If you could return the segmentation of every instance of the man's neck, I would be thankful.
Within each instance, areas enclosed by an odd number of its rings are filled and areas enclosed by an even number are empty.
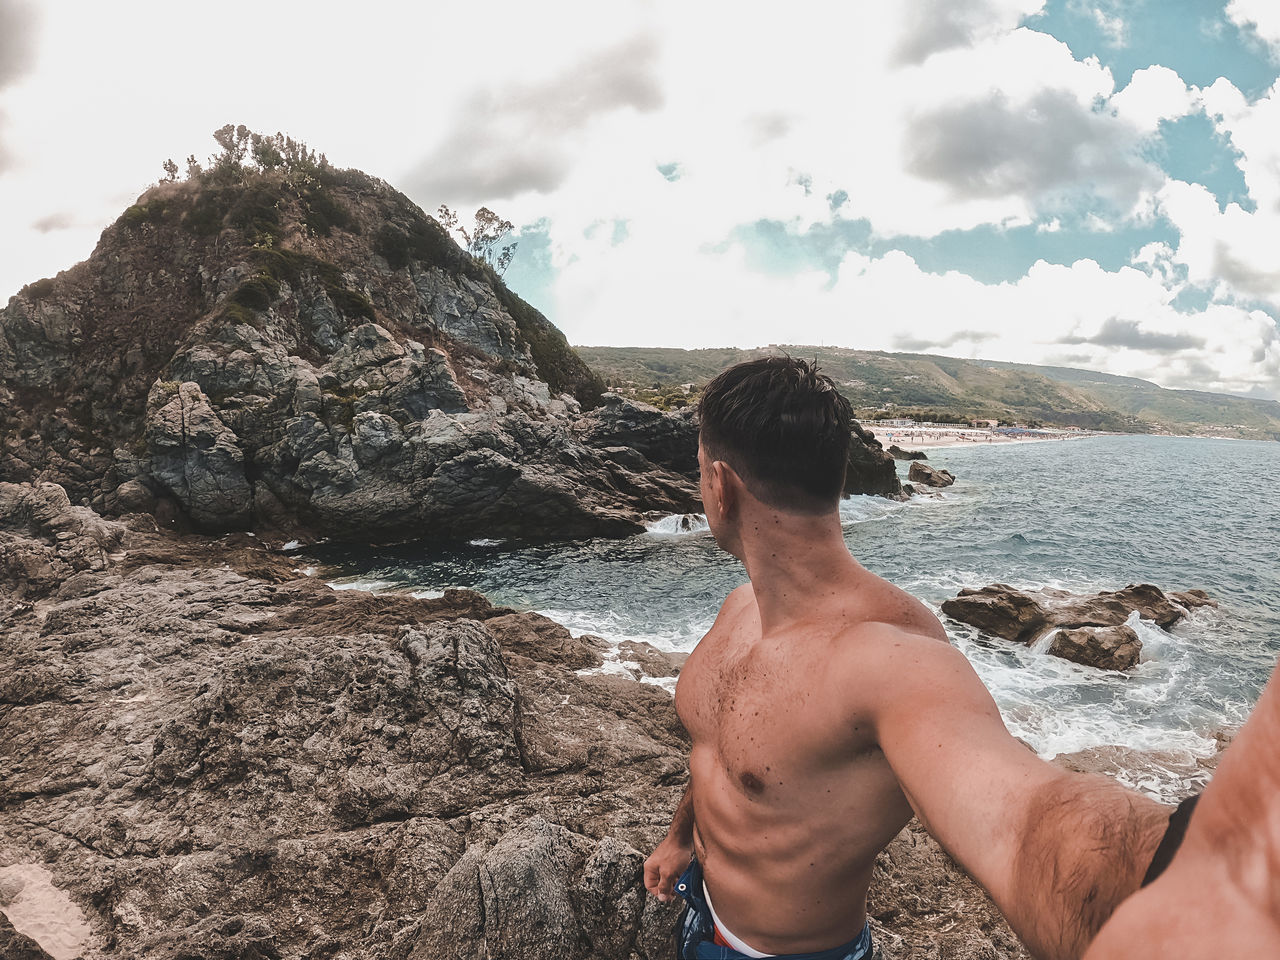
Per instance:
[[[852,582],[865,572],[850,554],[844,540],[838,511],[816,517],[765,509],[744,517],[741,529],[742,559],[750,577],[764,636],[812,616],[816,610],[838,595],[849,590]]]

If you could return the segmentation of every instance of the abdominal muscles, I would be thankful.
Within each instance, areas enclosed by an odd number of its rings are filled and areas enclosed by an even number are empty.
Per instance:
[[[875,857],[905,824],[912,814],[883,755],[874,747],[855,757],[823,758],[799,743],[770,745],[767,736],[748,756],[728,758],[716,743],[696,745],[691,756],[695,810],[695,846],[719,918],[738,936],[760,951],[778,953],[813,952],[855,939],[865,921],[865,899]]]

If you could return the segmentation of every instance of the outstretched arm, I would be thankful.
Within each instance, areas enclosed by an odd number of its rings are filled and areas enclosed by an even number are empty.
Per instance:
[[[693,852],[693,830],[694,824],[693,789],[691,781],[674,813],[667,835],[646,861],[644,867],[644,877],[646,888],[662,902],[667,902],[674,898],[674,883],[689,865]]]
[[[986,889],[1016,932],[1038,958],[1078,958],[1121,901],[1137,889],[1167,823],[1170,810],[1105,778],[1064,772],[1039,759],[1008,732],[991,697],[962,653],[948,645],[886,627],[873,646],[874,668],[894,682],[871,685],[881,692],[873,707],[878,740],[916,814],[941,845]]]
[[[1167,870],[1153,883],[1126,901],[1102,930],[1087,955],[1087,960],[1147,960],[1177,956],[1280,957],[1280,749],[1280,683],[1278,667],[1250,718],[1226,752],[1193,813],[1182,844]]]

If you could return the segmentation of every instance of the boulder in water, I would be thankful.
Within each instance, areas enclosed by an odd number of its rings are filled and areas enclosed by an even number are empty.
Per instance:
[[[918,462],[912,462],[907,478],[911,481],[933,487],[946,487],[952,485],[955,481],[955,476],[945,469],[936,469],[926,464]]]
[[[911,451],[905,450],[894,443],[887,450],[888,454],[896,460],[913,461],[928,460],[927,455],[922,451]]]
[[[1128,625],[1105,627],[1085,627],[1058,630],[1054,635],[1048,652],[1073,662],[1102,669],[1125,670],[1137,665],[1141,653],[1142,645],[1137,633]]]
[[[1080,595],[1053,588],[1025,591],[997,583],[978,589],[965,589],[941,605],[944,615],[1001,638],[1030,644],[1050,630],[1076,631],[1082,628],[1094,632],[1055,639],[1048,652],[1079,662],[1111,669],[1126,669],[1136,663],[1141,646],[1136,634],[1098,632],[1093,628],[1121,628],[1133,613],[1166,629],[1187,616],[1187,605],[1173,601],[1185,594],[1166,595],[1160,588],[1150,584],[1132,584],[1118,591],[1104,591],[1091,595]],[[1216,605],[1205,592],[1187,591],[1197,606]],[[1126,667],[1110,665],[1127,661]],[[1128,644],[1138,647],[1130,652]]]

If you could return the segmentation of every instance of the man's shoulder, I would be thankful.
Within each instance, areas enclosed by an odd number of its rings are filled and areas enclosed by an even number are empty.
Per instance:
[[[962,654],[951,644],[944,631],[930,629],[928,625],[908,622],[868,620],[851,624],[838,632],[834,638],[835,656],[853,665],[861,672],[868,673],[883,670],[889,674],[911,664],[937,663]]]

